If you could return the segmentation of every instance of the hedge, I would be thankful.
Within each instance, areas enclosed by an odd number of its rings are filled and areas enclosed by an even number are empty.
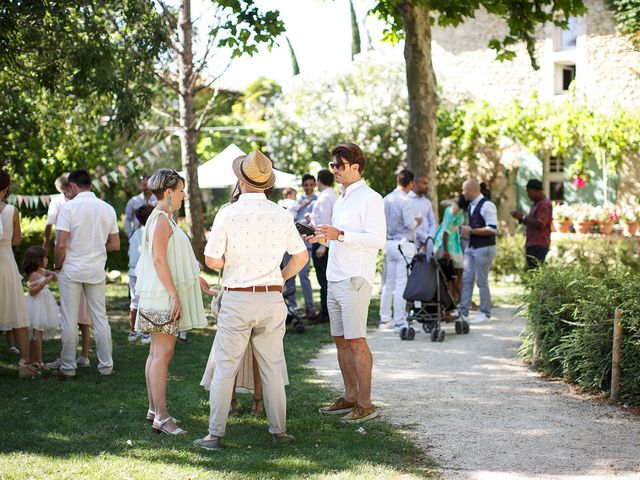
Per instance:
[[[13,248],[15,258],[19,268],[22,272],[22,261],[24,253],[29,246],[36,245],[42,245],[44,231],[46,224],[46,216],[29,218],[23,216],[20,222],[21,226],[22,238],[21,244]],[[107,270],[117,269],[125,273],[128,269],[128,239],[123,230],[122,225],[119,225],[121,246],[119,251],[115,252],[109,252],[107,260]],[[53,269],[53,232],[51,238],[49,254],[49,268]]]
[[[579,385],[583,390],[598,394],[604,394],[610,390],[613,323],[614,309],[619,308],[623,310],[622,324],[623,328],[621,370],[620,399],[634,405],[640,405],[640,271],[621,265],[613,267],[607,264],[612,258],[603,258],[599,263],[574,261],[566,264],[551,264],[525,277],[525,302],[524,313],[527,319],[527,325],[520,350],[521,357],[533,362],[533,348],[536,336],[539,336],[539,354],[533,366],[546,374],[563,377],[565,381]]]

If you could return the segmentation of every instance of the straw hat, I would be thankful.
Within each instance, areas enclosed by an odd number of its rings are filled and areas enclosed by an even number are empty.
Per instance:
[[[259,150],[255,150],[248,155],[236,158],[233,163],[233,170],[238,179],[257,189],[265,190],[271,188],[275,183],[275,174],[272,168],[272,161]]]

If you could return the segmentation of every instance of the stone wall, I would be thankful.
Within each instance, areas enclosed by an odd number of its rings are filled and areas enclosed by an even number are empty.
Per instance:
[[[433,61],[439,85],[444,96],[449,98],[472,97],[486,99],[494,103],[530,96],[534,91],[543,99],[550,99],[558,96],[554,90],[554,64],[561,62],[575,62],[577,70],[575,88],[579,94],[585,94],[589,101],[605,108],[619,104],[631,109],[640,109],[640,52],[635,51],[627,39],[616,33],[612,17],[602,0],[587,0],[588,13],[579,19],[578,38],[575,50],[559,52],[554,50],[554,37],[558,31],[552,26],[541,27],[537,33],[538,42],[536,48],[540,69],[534,71],[524,45],[519,45],[517,57],[512,61],[500,62],[495,59],[495,52],[486,46],[492,38],[502,38],[506,31],[505,22],[483,11],[479,11],[476,17],[455,28],[434,27],[433,32]]]

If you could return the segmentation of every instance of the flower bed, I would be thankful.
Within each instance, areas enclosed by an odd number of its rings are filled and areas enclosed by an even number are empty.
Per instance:
[[[569,233],[572,227],[577,234],[592,234],[611,235],[615,231],[619,231],[626,236],[634,236],[638,234],[640,222],[640,207],[621,207],[615,206],[607,207],[584,204],[567,205],[555,203],[553,211],[554,231],[561,233]]]

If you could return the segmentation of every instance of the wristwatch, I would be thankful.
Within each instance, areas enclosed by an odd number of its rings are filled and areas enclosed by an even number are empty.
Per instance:
[[[340,231],[338,236],[337,239],[340,242],[344,242],[344,231]]]

